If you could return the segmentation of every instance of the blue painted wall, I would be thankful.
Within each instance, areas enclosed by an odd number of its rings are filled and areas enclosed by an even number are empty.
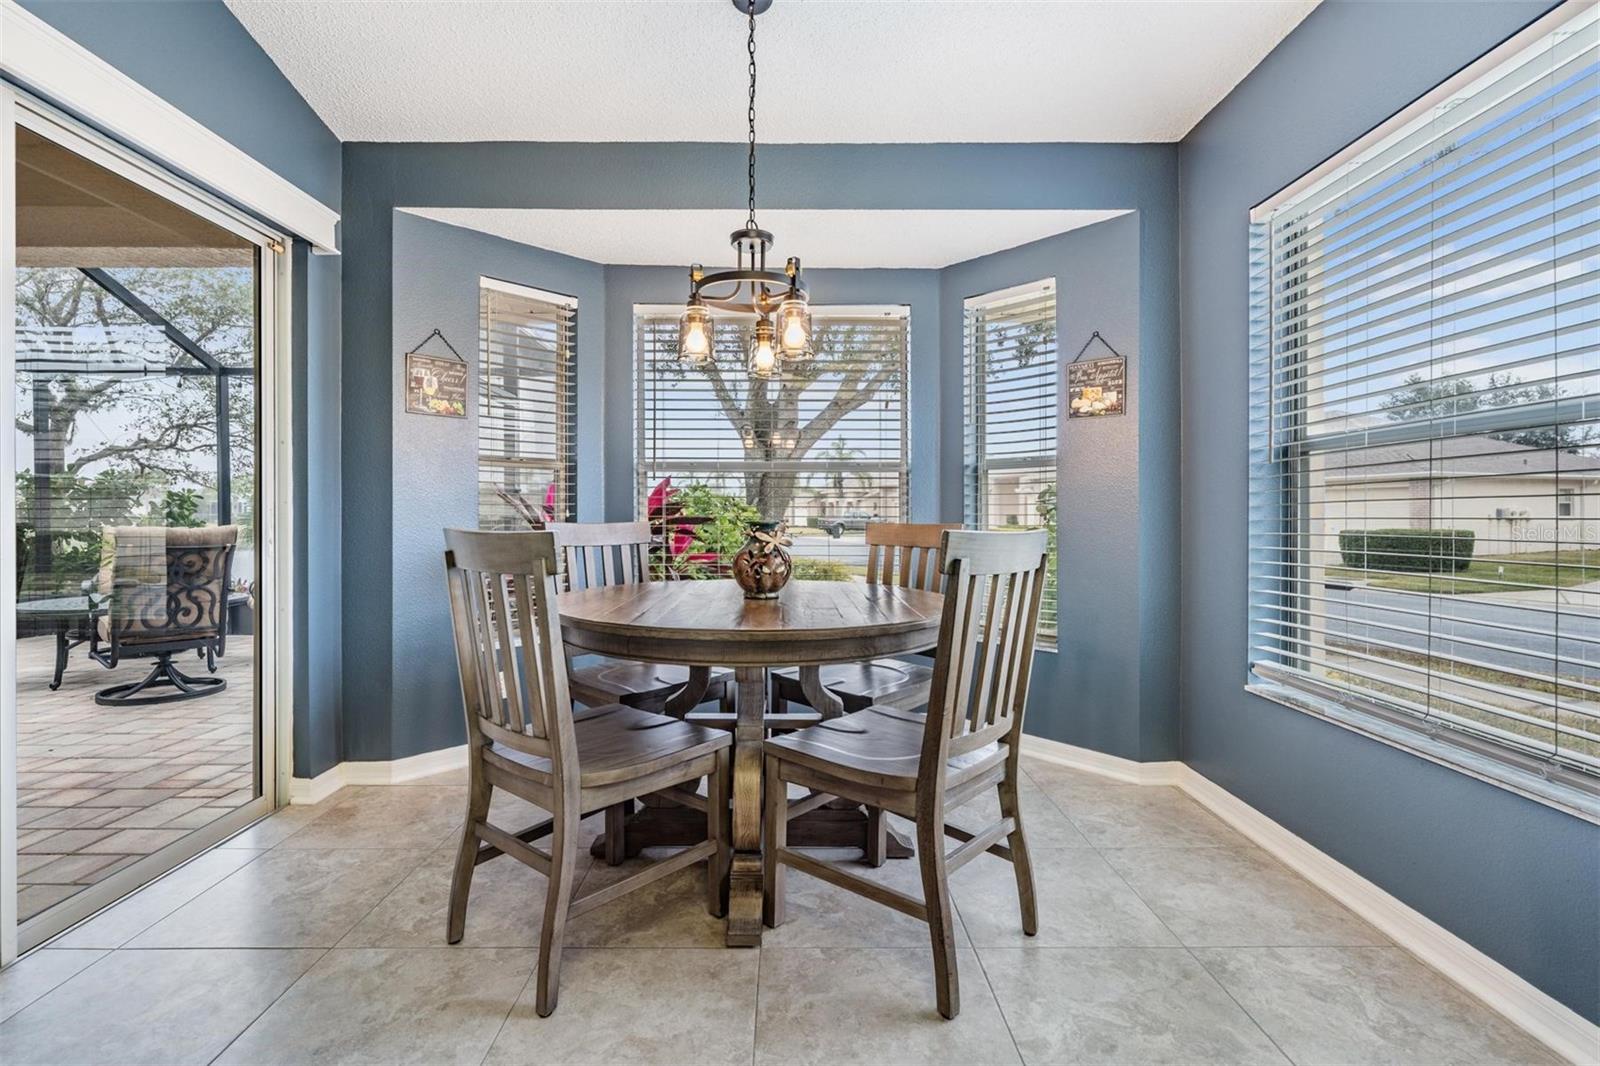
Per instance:
[[[1546,3],[1465,4],[1328,2],[1316,10],[1185,139],[1181,149],[1183,374],[1181,670],[1183,758],[1200,772],[1586,1016],[1600,1021],[1600,831],[1593,825],[1244,692],[1246,661],[1247,211],[1542,12]]]
[[[222,3],[210,0],[179,3],[156,0],[24,0],[22,6],[296,185],[337,210],[341,204],[341,144]],[[293,479],[297,542],[294,749],[296,776],[314,776],[342,758],[340,734],[341,621],[339,328],[342,266],[339,257],[310,255],[298,241],[294,250],[292,361],[296,461]]]
[[[696,207],[736,205],[743,199],[744,146],[729,144],[445,144],[347,144],[344,159],[346,286],[343,329],[346,731],[351,759],[399,758],[437,747],[435,727],[417,723],[416,714],[443,719],[432,687],[420,701],[399,686],[395,664],[418,647],[402,647],[397,633],[429,633],[436,610],[400,587],[425,589],[431,567],[402,566],[402,544],[435,545],[440,521],[394,504],[392,492],[409,474],[390,449],[407,435],[396,430],[397,347],[414,341],[393,335],[399,255],[395,245],[394,207]],[[762,151],[764,202],[775,207],[894,208],[1063,208],[1132,210],[1075,273],[1085,291],[1101,292],[1104,278],[1117,278],[1121,302],[1100,300],[1118,320],[1133,315],[1140,362],[1139,407],[1123,424],[1139,429],[1137,470],[1122,475],[1116,492],[1098,493],[1080,504],[1084,528],[1135,503],[1142,529],[1128,558],[1140,576],[1121,585],[1122,598],[1104,608],[1146,625],[1107,667],[1139,675],[1111,686],[1132,703],[1166,701],[1162,715],[1120,712],[1127,703],[1075,701],[1044,679],[1030,728],[1136,758],[1168,758],[1176,748],[1173,687],[1176,607],[1170,548],[1177,538],[1176,145],[777,145]],[[952,350],[959,361],[959,331],[949,334],[946,315],[918,313],[916,304],[941,300],[931,275],[902,287],[899,271],[841,272],[839,292],[865,302],[913,302],[913,406],[940,416],[915,420],[913,514],[960,516],[960,409],[952,417],[944,387]],[[608,268],[607,375],[600,397],[605,517],[632,514],[631,303],[682,299],[682,271]],[[1095,670],[1097,656],[1074,642],[1090,639],[1090,627],[1066,637],[1069,658]],[[818,299],[831,300],[832,272],[817,271]],[[937,375],[925,371],[933,352],[941,364]]]
[[[340,200],[341,153],[338,141],[221,0],[19,0],[21,6],[313,196],[337,210]]]
[[[1170,363],[1141,344],[1139,216],[1131,214],[950,267],[942,272],[942,416],[952,431],[943,436],[942,520],[963,520],[963,305],[965,298],[1047,278],[1056,280],[1058,349],[1062,365],[1073,358],[1096,329],[1129,360],[1128,414],[1122,417],[1073,420],[1058,418],[1060,615],[1060,650],[1038,653],[1026,725],[1029,733],[1140,761],[1175,759],[1179,738],[1174,663],[1177,639],[1172,559],[1150,554],[1147,541],[1159,535],[1169,501],[1141,490],[1147,478],[1163,481],[1165,453],[1147,448],[1146,414],[1149,383],[1171,372]]]
[[[399,389],[389,395],[392,437],[388,444],[393,474],[389,516],[393,613],[390,667],[393,689],[389,703],[354,698],[370,679],[368,671],[352,672],[347,697],[346,758],[391,759],[465,742],[442,566],[443,527],[478,527],[476,368],[479,356],[479,278],[483,275],[577,297],[580,329],[577,351],[580,445],[588,444],[578,472],[579,503],[592,513],[597,505],[598,412],[605,347],[603,268],[596,264],[399,212],[393,217],[394,275],[392,379],[401,380],[402,355],[437,327],[474,369],[467,419],[405,414]],[[427,351],[443,352],[436,339]]]

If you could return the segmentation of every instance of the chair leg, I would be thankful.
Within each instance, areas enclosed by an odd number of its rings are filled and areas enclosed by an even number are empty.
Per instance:
[[[551,859],[536,976],[536,1012],[541,1017],[548,1017],[557,1007],[562,948],[565,926],[572,897],[579,831],[578,818],[575,810],[567,810],[558,815],[551,841]]]
[[[1023,931],[1029,937],[1037,934],[1037,912],[1034,880],[1021,817],[1018,788],[1015,776],[1016,771],[1008,767],[1007,774],[999,786],[999,799],[1002,818],[1012,818],[1016,828],[1008,835],[1007,842],[1011,852],[1018,893]]]
[[[882,808],[868,806],[867,817],[864,862],[871,867],[880,867],[884,865],[887,855],[887,826]]]
[[[727,715],[735,712],[735,685],[728,681],[724,681],[719,699],[719,710]]]
[[[937,1006],[939,1014],[946,1019],[954,1019],[959,1013],[959,987],[951,906],[948,891],[948,876],[944,856],[943,807],[930,812],[919,810],[917,826],[917,849],[934,962]]]
[[[779,851],[786,846],[786,834],[788,819],[786,783],[779,777],[779,762],[770,757],[766,760],[764,779],[766,792],[763,801],[763,921],[766,926],[776,928],[784,923],[786,904],[786,866],[777,860]]]
[[[605,858],[608,865],[615,866],[622,864],[626,857],[625,844],[625,819],[628,812],[626,806],[621,802],[605,808]]]
[[[493,790],[474,766],[470,774],[467,813],[452,879],[447,921],[447,943],[456,944],[463,938],[467,904],[479,845],[476,829],[487,817]]]
[[[707,861],[706,878],[706,900],[708,912],[714,917],[723,918],[726,913],[726,884],[729,865],[728,837],[731,772],[731,747],[717,752],[715,769],[708,782],[707,795],[707,837],[716,843],[716,849]]]

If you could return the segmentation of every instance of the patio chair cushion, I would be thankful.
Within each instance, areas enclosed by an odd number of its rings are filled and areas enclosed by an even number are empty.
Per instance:
[[[96,579],[96,591],[109,609],[95,620],[99,639],[109,641],[115,628],[119,640],[125,643],[164,641],[178,636],[200,639],[218,634],[226,609],[228,568],[220,565],[214,553],[203,549],[227,549],[238,544],[238,525],[198,527],[131,526],[102,528],[101,566]]]

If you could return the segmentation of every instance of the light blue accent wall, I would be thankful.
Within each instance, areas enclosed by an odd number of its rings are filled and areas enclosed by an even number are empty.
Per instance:
[[[1146,477],[1162,478],[1161,464],[1171,457],[1143,448],[1147,384],[1165,371],[1163,352],[1152,355],[1141,345],[1139,216],[1131,214],[949,267],[942,272],[942,422],[952,430],[942,437],[943,521],[963,520],[964,299],[1047,278],[1057,282],[1058,359],[1064,368],[1096,330],[1128,359],[1129,391],[1127,415],[1092,419],[1067,419],[1063,380],[1058,435],[1059,651],[1038,653],[1026,724],[1029,733],[1140,761],[1174,759],[1178,741],[1177,706],[1170,667],[1175,646],[1176,591],[1170,559],[1147,570],[1147,538],[1159,535],[1161,515],[1145,513],[1152,499],[1139,491]],[[1098,343],[1088,357],[1109,355]],[[1153,654],[1157,670],[1144,669]]]
[[[1056,208],[1133,211],[1107,238],[1107,249],[1080,262],[1081,291],[1100,293],[1116,277],[1136,321],[1140,374],[1138,408],[1123,424],[1138,427],[1138,462],[1116,493],[1098,493],[1080,504],[1086,531],[1099,513],[1134,508],[1144,527],[1118,550],[1141,575],[1101,610],[1152,622],[1104,668],[1133,675],[1113,685],[1118,701],[1081,702],[1043,675],[1030,727],[1132,758],[1166,758],[1176,749],[1171,545],[1177,540],[1176,145],[773,145],[761,150],[763,203],[777,208]],[[392,505],[388,493],[401,474],[393,468],[397,375],[393,364],[394,207],[658,208],[728,206],[734,215],[743,199],[744,146],[735,144],[450,143],[345,145],[343,240],[348,266],[344,317],[345,467],[346,724],[352,758],[398,758],[424,750],[401,738],[435,736],[435,727],[406,724],[393,666],[401,656],[397,633],[429,630],[406,614],[432,615],[411,596],[398,597],[398,550],[413,534],[394,527],[397,520],[418,523],[417,544],[437,535],[439,521]],[[920,313],[942,301],[946,286],[930,272],[817,270],[816,297],[863,302],[912,302],[912,515],[959,517],[959,400],[952,415],[947,388],[953,345],[946,312]],[[683,298],[684,273],[667,268],[610,267],[607,276],[606,376],[600,402],[604,487],[600,517],[629,517],[633,512],[631,304]],[[1096,670],[1097,654],[1077,647],[1090,628],[1065,636],[1063,654]],[[1122,708],[1163,701],[1165,713],[1127,716]],[[1104,299],[1108,322],[1130,308]],[[420,713],[454,714],[434,705]]]
[[[223,4],[209,0],[180,3],[157,0],[24,0],[23,7],[291,182],[337,210],[341,201],[341,144]],[[340,344],[341,260],[336,256],[309,255],[303,242],[294,246],[292,347],[295,535],[299,550],[295,583],[294,773],[312,777],[342,759],[341,725]]]
[[[934,270],[875,270],[821,269],[805,271],[813,304],[892,304],[909,306],[908,394],[909,448],[909,513],[913,521],[936,521],[939,509],[940,359],[939,272]],[[607,402],[605,418],[607,484],[605,516],[607,520],[634,520],[636,508],[634,466],[635,398],[633,320],[635,305],[682,304],[687,294],[687,269],[665,267],[611,266],[606,268],[607,312]]]
[[[401,381],[403,356],[437,327],[473,369],[467,418],[458,419],[405,413],[403,391],[391,391],[390,581],[395,609],[391,631],[393,692],[389,706],[351,707],[347,741],[351,758],[395,758],[463,743],[464,733],[442,564],[443,527],[478,527],[478,423],[476,370],[479,358],[479,277],[486,276],[576,297],[580,324],[577,350],[580,501],[593,513],[599,500],[596,462],[605,334],[604,270],[600,265],[396,211],[394,215],[393,380]],[[424,350],[449,355],[436,338]],[[377,755],[375,742],[387,739],[387,750]]]
[[[1188,135],[1181,148],[1182,450],[1182,756],[1210,779],[1590,1019],[1600,1021],[1600,831],[1594,825],[1245,692],[1246,667],[1248,358],[1247,211],[1543,12],[1545,2],[1482,4],[1325,2]]]

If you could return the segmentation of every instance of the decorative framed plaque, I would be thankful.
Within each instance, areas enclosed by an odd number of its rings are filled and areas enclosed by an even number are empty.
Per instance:
[[[410,413],[464,419],[467,414],[469,365],[436,328],[423,342],[404,354],[405,392],[405,412]],[[419,350],[437,336],[451,352],[449,356],[426,355]]]
[[[1126,360],[1096,330],[1067,368],[1068,418],[1099,417],[1124,414],[1126,410]],[[1087,360],[1082,357],[1097,340],[1110,353],[1109,357]]]

